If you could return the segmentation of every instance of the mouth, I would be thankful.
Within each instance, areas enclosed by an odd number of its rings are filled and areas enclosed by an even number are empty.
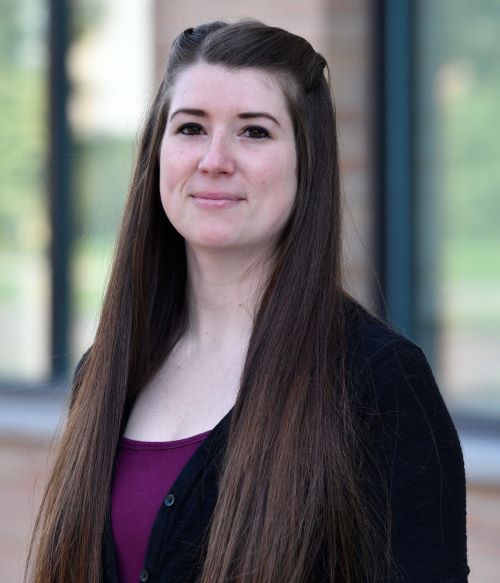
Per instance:
[[[214,192],[205,191],[201,192],[197,192],[190,195],[195,205],[204,208],[220,208],[231,207],[245,200],[242,196],[236,194],[221,192]]]

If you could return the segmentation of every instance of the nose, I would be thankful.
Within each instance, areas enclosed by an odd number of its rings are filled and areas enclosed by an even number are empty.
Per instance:
[[[234,159],[231,153],[231,148],[226,137],[221,134],[217,135],[213,135],[208,142],[199,163],[198,168],[201,172],[208,174],[231,174],[234,170]]]

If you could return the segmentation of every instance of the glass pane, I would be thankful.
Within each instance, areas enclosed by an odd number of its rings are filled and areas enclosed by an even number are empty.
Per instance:
[[[73,169],[73,190],[75,194],[75,241],[72,264],[73,284],[72,351],[74,363],[92,342],[123,204],[126,197],[133,159],[137,131],[150,97],[154,66],[153,57],[152,10],[150,1],[132,2],[83,0],[75,5],[75,34],[70,53],[69,65],[72,88],[70,115],[74,144]]]
[[[419,316],[423,342],[435,355],[435,363],[445,395],[452,406],[468,412],[500,416],[500,141],[498,137],[500,133],[500,37],[499,33],[500,5],[496,0],[425,0],[418,5],[417,52],[416,58],[417,70],[418,184],[417,191],[419,243]]]
[[[41,0],[2,0],[0,14],[0,285],[0,378],[30,381],[41,380],[49,373],[48,345],[50,312],[48,248],[49,240],[46,163],[47,159],[46,96],[47,54],[47,3]]]

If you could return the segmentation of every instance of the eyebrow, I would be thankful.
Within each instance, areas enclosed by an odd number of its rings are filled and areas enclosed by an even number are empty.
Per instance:
[[[277,125],[281,127],[279,123],[275,117],[268,113],[264,112],[244,112],[237,115],[238,119],[243,119],[266,118],[272,121]],[[172,113],[170,117],[170,121],[178,114],[185,113],[183,114],[191,115],[197,117],[208,117],[205,111],[200,109],[186,108],[181,108]]]

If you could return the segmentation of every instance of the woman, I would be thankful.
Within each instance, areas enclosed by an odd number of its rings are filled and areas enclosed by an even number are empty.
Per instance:
[[[325,73],[326,61],[302,38],[254,21],[229,24],[215,22],[184,31],[173,44],[168,67],[145,124],[97,335],[75,375],[69,417],[40,512],[32,556],[34,582],[172,581],[278,583],[332,581],[467,581],[464,468],[457,435],[421,350],[364,311],[341,287],[341,200],[334,110]]]

